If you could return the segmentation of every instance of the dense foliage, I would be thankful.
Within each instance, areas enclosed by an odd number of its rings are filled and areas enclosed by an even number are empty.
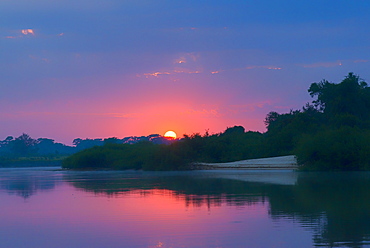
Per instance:
[[[284,154],[289,152],[297,155],[299,164],[302,164],[304,169],[325,170],[370,170],[370,89],[365,82],[353,73],[349,73],[342,82],[337,84],[331,83],[326,80],[311,85],[308,91],[314,99],[312,105],[308,104],[301,110],[291,111],[285,114],[279,114],[275,112],[270,112],[267,116],[265,122],[267,126],[266,138],[270,148],[276,153]]]
[[[156,144],[152,142],[140,142],[133,144],[106,144],[81,151],[69,157],[63,161],[63,168],[80,169],[133,169],[156,170],[180,170],[189,169],[192,162],[226,162],[263,156],[262,152],[263,135],[258,132],[245,132],[244,128],[240,126],[226,129],[226,131],[220,134],[209,135],[206,131],[205,135],[195,134],[189,136],[185,135],[183,139],[171,142],[169,145],[161,144]]]
[[[299,162],[304,165],[303,169],[320,170],[370,170],[370,130],[361,129],[348,126],[334,127],[327,126],[315,134],[302,136],[295,150]]]

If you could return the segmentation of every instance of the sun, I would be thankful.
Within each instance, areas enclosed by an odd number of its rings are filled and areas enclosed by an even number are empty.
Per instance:
[[[169,138],[171,138],[176,139],[177,137],[176,133],[173,131],[167,131],[164,135],[164,137]]]

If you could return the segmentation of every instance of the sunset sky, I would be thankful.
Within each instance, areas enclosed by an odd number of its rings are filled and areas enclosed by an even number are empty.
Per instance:
[[[370,84],[370,0],[326,0],[279,1],[225,0],[62,0],[1,0],[0,8],[0,141],[11,135],[17,137],[24,132],[35,138],[46,137],[68,144],[75,138],[92,138],[142,136],[173,130],[180,136],[197,132],[219,133],[234,125],[243,125],[246,130],[265,131],[263,120],[268,112],[275,111],[281,113],[300,108],[311,99],[307,91],[310,84],[324,78],[333,82],[339,82],[350,72],[354,72]]]

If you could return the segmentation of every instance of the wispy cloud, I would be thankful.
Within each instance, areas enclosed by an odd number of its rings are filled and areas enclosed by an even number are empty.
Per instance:
[[[185,53],[183,54],[182,54],[177,58],[174,60],[174,64],[184,64],[190,62],[195,62],[199,59],[200,55],[196,53]]]
[[[145,78],[153,77],[157,77],[161,75],[169,75],[173,74],[172,72],[168,72],[164,71],[165,72],[158,72],[148,73],[144,73],[143,76],[147,77]],[[141,75],[139,74],[136,76],[140,77]]]
[[[22,29],[21,32],[23,35],[35,35],[35,33],[33,29]]]
[[[34,60],[42,61],[46,63],[50,63],[52,61],[50,59],[46,58],[44,58],[32,55],[29,55],[29,59],[30,58]]]
[[[249,66],[244,68],[248,70],[255,69],[260,69],[258,68],[264,69],[275,70],[279,70],[283,69],[281,67],[271,66]]]
[[[29,37],[41,37],[45,38],[56,37],[60,37],[65,35],[62,31],[62,33],[47,35],[43,35],[39,36],[39,32],[38,34],[34,29],[30,29],[30,28],[28,29],[24,29],[7,31],[5,36],[2,36],[2,38],[9,39],[19,39]],[[0,37],[1,39],[1,35]]]
[[[248,66],[246,67],[221,70],[217,70],[205,71],[201,69],[194,70],[190,70],[185,68],[175,69],[167,71],[159,71],[150,73],[138,74],[137,73],[137,77],[139,77],[143,76],[147,78],[152,77],[157,77],[165,75],[184,74],[198,74],[202,73],[211,74],[216,74],[224,72],[240,71],[247,70],[259,69],[278,70],[282,70],[282,68],[281,67],[271,66]]]
[[[353,61],[355,63],[365,63],[369,62],[369,60],[365,60],[362,59]]]
[[[211,74],[215,74],[223,72],[234,71],[240,71],[247,70],[260,69],[277,70],[282,70],[282,67],[273,66],[269,65],[251,65],[253,66],[248,66],[240,68],[236,68],[223,70],[211,71]]]
[[[342,62],[340,61],[336,61],[334,62],[319,62],[311,64],[309,64],[301,65],[305,68],[311,68],[324,67],[328,68],[331,67],[342,66]]]
[[[8,34],[4,36],[3,37],[3,38],[8,39],[16,39],[28,37],[32,37],[36,36],[34,29],[22,29],[20,30],[12,30],[7,32]]]
[[[221,115],[218,109],[219,108],[214,108],[206,109],[208,108],[204,108],[200,109],[188,109],[182,112],[180,112],[180,114],[185,115],[190,115],[194,116],[194,115],[198,116],[207,117],[220,117]]]
[[[211,74],[217,74],[224,71],[225,70],[219,70],[215,71],[211,71]]]
[[[153,77],[157,77],[167,75],[185,74],[195,74],[202,73],[202,71],[200,70],[191,71],[186,69],[174,69],[176,70],[168,71],[163,71],[161,72],[159,71],[151,73],[137,74],[137,77],[139,77],[143,76],[147,78]]]

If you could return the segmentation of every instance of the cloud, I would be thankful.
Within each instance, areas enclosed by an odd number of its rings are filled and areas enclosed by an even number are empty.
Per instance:
[[[13,30],[9,31],[9,30],[4,33],[9,33],[4,36],[2,36],[6,39],[19,39],[27,37],[37,37],[48,38],[55,37],[60,37],[66,35],[63,32],[55,34],[43,35],[39,36],[34,29],[20,29],[16,30]]]
[[[179,58],[177,58],[174,60],[174,64],[184,64],[190,62],[195,62],[199,59],[200,55],[196,53],[183,53],[185,54],[181,54]]]
[[[51,61],[51,60],[47,58],[43,58],[32,55],[29,55],[29,59],[30,58],[34,60],[42,61],[46,63],[50,63]]]
[[[209,73],[213,74],[217,74],[222,72],[237,71],[251,70],[256,69],[261,69],[276,70],[280,70],[284,69],[282,67],[272,66],[262,66],[252,65],[254,66],[249,66],[241,68],[235,68],[231,69],[219,70],[212,71]]]
[[[22,29],[21,32],[23,35],[35,35],[35,33],[33,29]]]
[[[341,61],[337,61],[335,62],[319,62],[311,64],[309,64],[301,65],[305,68],[314,68],[323,67],[327,68],[331,67],[342,66],[342,62]]]
[[[353,61],[355,63],[365,63],[369,62],[369,60],[365,60],[362,59]]]
[[[180,112],[180,114],[185,115],[190,115],[194,116],[194,115],[198,116],[207,117],[219,117],[222,115],[218,112],[220,111],[216,108],[208,109],[204,108],[199,110],[192,109],[188,109],[182,112]]]
[[[188,62],[187,61],[185,57],[181,57],[181,58],[175,60],[175,64],[180,64]]]
[[[29,36],[36,36],[35,33],[36,32],[32,29],[23,29],[19,30],[13,30],[6,32],[9,34],[4,37],[7,39],[14,39],[23,38]]]
[[[159,71],[151,73],[137,74],[137,77],[139,77],[143,76],[147,78],[153,77],[157,77],[165,75],[185,74],[195,74],[202,73],[202,71],[200,70],[191,71],[186,69],[175,69],[171,71],[163,71],[161,72]]]
[[[152,73],[147,73],[141,74],[143,75],[147,78],[152,77],[157,77],[161,75],[169,75],[174,73],[168,72],[154,72]],[[139,77],[142,75],[138,74],[137,76]]]
[[[217,71],[211,71],[211,74],[217,74],[224,71],[225,70],[221,70]]]
[[[197,61],[200,56],[199,54],[193,53],[186,53],[186,56],[190,57],[194,62]]]
[[[255,69],[260,69],[258,68],[273,70],[279,70],[283,69],[281,67],[271,66],[249,66],[244,68],[248,70]]]
[[[186,68],[176,68],[172,70],[164,71],[160,71],[149,73],[137,74],[137,78],[143,76],[147,78],[152,77],[158,77],[164,75],[185,74],[201,74],[199,73],[217,74],[222,72],[235,71],[239,71],[257,69],[279,70],[283,70],[282,69],[281,67],[271,66],[246,66],[248,67],[229,69],[221,70],[217,70],[205,71],[202,69],[191,70]]]
[[[195,74],[202,73],[202,70],[194,70],[194,71],[186,69],[176,69],[175,68],[174,73],[180,73],[191,74]]]

